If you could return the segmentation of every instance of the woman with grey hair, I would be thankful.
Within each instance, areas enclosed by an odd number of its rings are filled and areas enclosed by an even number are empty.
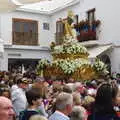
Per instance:
[[[70,115],[70,120],[87,120],[87,113],[84,107],[80,106],[74,106],[72,110],[72,113]]]

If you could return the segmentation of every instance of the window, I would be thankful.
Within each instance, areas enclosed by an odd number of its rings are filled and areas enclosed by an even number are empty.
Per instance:
[[[13,32],[12,31],[13,37],[12,35],[13,39],[13,41],[12,39],[13,44],[18,45],[38,45],[38,23],[37,21],[24,19],[13,18],[12,23],[13,21],[13,30],[12,28]]]
[[[75,15],[74,18],[74,24],[76,24],[77,26],[78,22],[78,15]]]
[[[95,8],[92,9],[87,11],[87,15],[89,23],[91,24],[93,20],[94,22],[95,18]]]
[[[43,23],[43,29],[45,30],[49,30],[49,23]]]
[[[64,29],[64,23],[63,25],[62,21],[57,21],[56,24],[56,43],[58,44],[62,44],[63,43]]]

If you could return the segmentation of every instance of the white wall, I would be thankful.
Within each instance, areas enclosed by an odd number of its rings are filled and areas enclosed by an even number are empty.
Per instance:
[[[112,71],[117,72],[119,72],[120,74],[120,46],[118,47],[114,47],[114,49],[112,53],[111,59],[112,63]]]
[[[1,22],[0,27],[1,27],[0,31],[1,33],[1,37],[4,41],[4,44],[12,44],[12,18],[19,18],[28,19],[37,20],[38,22],[38,26],[39,42],[40,46],[49,46],[51,38],[50,39],[51,33],[51,31],[49,30],[43,30],[43,24],[44,22],[51,23],[51,20],[49,16],[42,15],[38,14],[35,14],[23,12],[10,12],[12,13],[7,13],[1,14],[0,20]]]
[[[24,59],[22,58],[31,59],[38,59],[42,58],[51,59],[50,52],[49,50],[45,51],[42,47],[49,47],[51,40],[51,31],[49,30],[43,30],[43,23],[46,22],[50,24],[50,30],[51,28],[51,20],[49,16],[42,15],[38,14],[35,14],[23,12],[17,12],[19,11],[15,12],[0,14],[0,38],[4,40],[4,44],[7,45],[12,45],[12,18],[13,18],[30,19],[38,21],[38,27],[39,41],[39,45],[40,45],[39,49],[37,49],[37,45],[33,50],[31,49],[30,51],[30,47],[32,46],[28,46],[29,47],[23,50],[18,50],[14,48],[15,49],[4,49],[4,53],[2,59],[0,56],[0,70],[8,70],[8,58],[15,58]],[[17,56],[16,53],[18,53],[22,56]],[[21,46],[17,47],[20,48],[21,48]],[[27,46],[23,46],[26,47],[28,47]],[[13,57],[12,55],[13,53]]]

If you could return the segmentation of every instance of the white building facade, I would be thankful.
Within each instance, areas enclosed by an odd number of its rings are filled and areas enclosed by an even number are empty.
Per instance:
[[[10,59],[22,59],[20,60],[27,59],[25,60],[29,59],[33,60],[35,59],[40,60],[41,58],[45,58],[50,60],[51,58],[49,47],[48,47],[51,41],[51,31],[49,30],[44,30],[43,27],[43,23],[51,23],[51,19],[49,19],[49,16],[42,15],[30,13],[22,12],[11,12],[9,13],[1,14],[0,19],[0,36],[3,41],[3,45],[4,51],[0,51],[4,54],[1,55],[0,65],[0,69],[3,70],[8,70],[8,64]],[[14,18],[30,20],[36,20],[38,23],[38,45],[34,46],[20,45],[13,45],[13,28],[12,23],[13,25],[12,19]]]

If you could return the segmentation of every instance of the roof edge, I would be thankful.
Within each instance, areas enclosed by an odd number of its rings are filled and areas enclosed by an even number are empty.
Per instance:
[[[56,9],[52,10],[48,12],[49,11],[44,11],[34,10],[22,8],[17,8],[16,11],[28,12],[33,13],[42,14],[46,15],[50,15],[54,14],[54,13],[59,11],[63,9],[74,5],[80,3],[80,0],[75,0],[61,7],[59,7]]]

